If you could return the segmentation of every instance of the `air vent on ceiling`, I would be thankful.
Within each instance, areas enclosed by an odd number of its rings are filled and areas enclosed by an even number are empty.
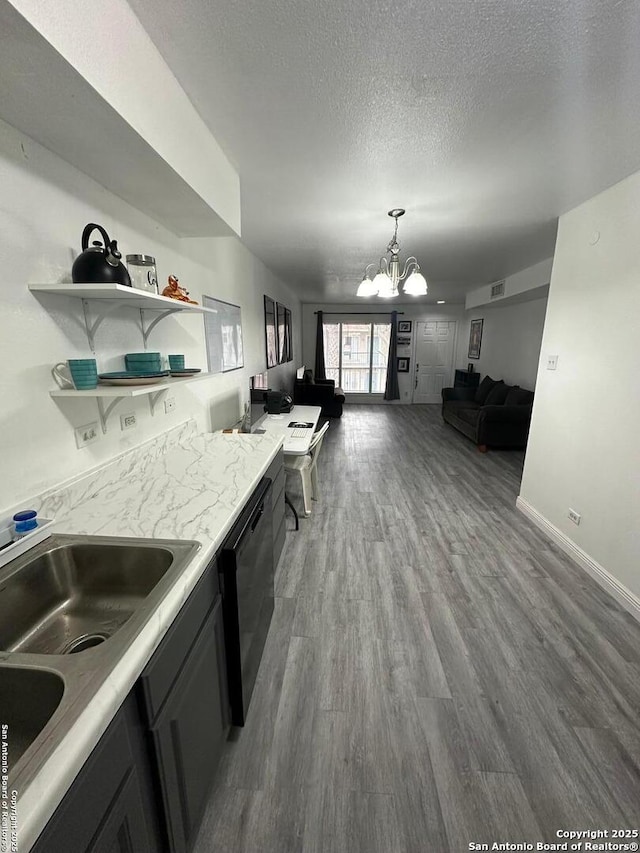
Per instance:
[[[491,300],[496,298],[504,295],[505,285],[505,280],[500,280],[502,281],[497,282],[491,286]]]

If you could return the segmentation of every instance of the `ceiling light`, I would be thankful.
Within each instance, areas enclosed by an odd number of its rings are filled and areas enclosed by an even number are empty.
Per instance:
[[[426,280],[420,271],[420,267],[414,255],[406,259],[401,273],[400,269],[399,252],[400,248],[397,240],[398,218],[405,214],[405,210],[397,208],[388,212],[389,216],[395,219],[395,227],[394,234],[386,250],[388,257],[383,256],[380,260],[377,273],[371,281],[368,270],[376,266],[370,263],[366,268],[363,280],[359,286],[356,295],[362,297],[377,295],[383,298],[393,298],[399,295],[398,285],[407,278],[403,288],[404,294],[413,296],[426,295],[428,290]]]
[[[437,304],[445,304],[445,300],[439,300],[438,299]]]

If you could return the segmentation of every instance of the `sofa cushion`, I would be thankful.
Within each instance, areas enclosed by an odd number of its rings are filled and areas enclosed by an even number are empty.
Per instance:
[[[488,394],[496,383],[490,376],[485,376],[477,388],[475,396],[475,401],[481,405],[484,405]]]
[[[473,400],[448,400],[445,404],[446,408],[452,411],[457,413],[460,409],[479,409],[480,405]]]
[[[456,415],[460,421],[461,421],[475,427],[478,421],[480,414],[480,407],[471,409],[469,408],[460,409],[456,411]]]
[[[515,386],[510,389],[505,401],[505,405],[509,406],[518,405],[531,405],[533,400],[533,392],[523,389],[518,386]]]
[[[511,386],[506,385],[502,379],[494,384],[486,398],[484,405],[503,405],[507,398],[508,394],[511,389]]]

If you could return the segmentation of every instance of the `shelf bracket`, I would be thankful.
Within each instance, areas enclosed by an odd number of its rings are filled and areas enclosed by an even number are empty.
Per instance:
[[[107,317],[114,313],[117,309],[121,307],[122,303],[118,301],[113,302],[94,308],[95,315],[92,320],[92,313],[89,300],[83,298],[82,301],[85,323],[85,327],[90,348],[95,354],[95,335],[97,330],[104,320]]]
[[[160,321],[171,314],[177,313],[182,309],[178,308],[171,308],[159,313],[154,312],[156,315],[152,321],[147,325],[145,325],[145,312],[143,308],[140,309],[141,328],[145,350],[147,349],[148,339],[151,332]]]
[[[149,394],[148,398],[149,402],[150,411],[152,416],[154,415],[156,406],[169,389],[166,388]]]
[[[96,400],[99,413],[100,422],[103,434],[107,434],[107,423],[109,416],[118,403],[125,398],[121,397],[115,397],[105,406],[102,398],[97,396]]]

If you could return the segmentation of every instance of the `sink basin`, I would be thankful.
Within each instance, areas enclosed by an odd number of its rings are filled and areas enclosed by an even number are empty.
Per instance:
[[[7,738],[8,750],[8,769],[9,773],[27,749],[36,739],[60,703],[64,692],[64,681],[60,676],[52,672],[38,669],[0,666],[0,695],[2,699],[2,723],[8,726]]]
[[[54,536],[41,546],[8,566],[10,571],[0,573],[0,651],[58,655],[82,652],[101,644],[115,634],[140,607],[174,562],[174,552],[168,547],[133,544],[131,540],[121,544],[107,544],[105,540],[77,542]]]

